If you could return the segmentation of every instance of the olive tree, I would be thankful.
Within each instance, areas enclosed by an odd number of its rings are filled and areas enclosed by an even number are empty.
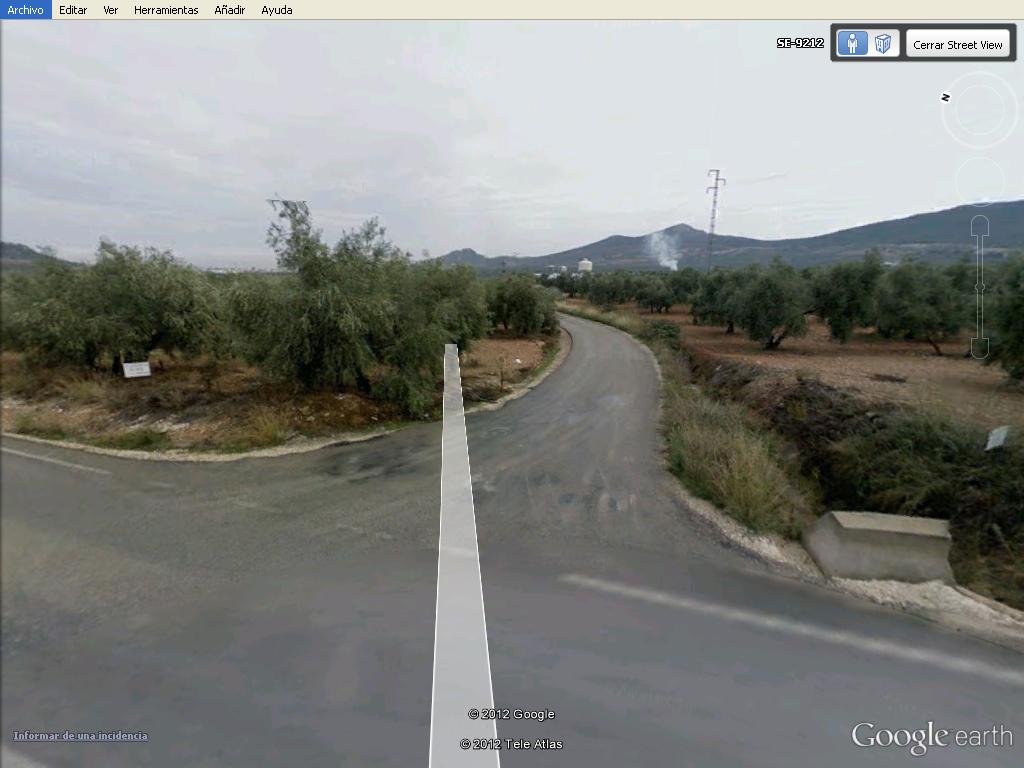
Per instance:
[[[954,288],[949,276],[936,266],[912,261],[907,261],[886,271],[880,280],[877,295],[877,325],[880,334],[886,338],[901,337],[908,339],[922,339],[928,341],[938,355],[943,354],[939,342],[957,333],[963,325],[964,311],[963,298]]]
[[[592,275],[587,285],[587,297],[589,302],[605,309],[611,309],[616,305],[629,301],[634,298],[636,292],[637,280],[635,275],[621,270]]]
[[[738,306],[737,302],[739,290],[744,279],[745,271],[728,269],[716,269],[702,276],[691,300],[691,312],[695,324],[718,324],[726,326],[726,333],[734,333]]]
[[[180,262],[168,252],[101,242],[94,265],[77,267],[54,260],[46,261],[37,274],[21,276],[13,280],[4,299],[12,303],[5,312],[5,337],[28,353],[30,361],[98,367],[102,358],[112,360],[115,373],[122,359],[145,359],[155,349],[192,354],[217,346],[221,327],[214,290],[201,272]]]
[[[651,312],[664,312],[671,308],[673,301],[672,292],[664,279],[658,275],[645,275],[638,280],[635,294],[637,303]]]
[[[679,304],[691,302],[700,285],[701,279],[701,273],[692,267],[685,267],[667,274],[665,279],[671,293],[671,304]]]
[[[861,262],[846,262],[815,272],[812,278],[813,305],[817,314],[828,325],[831,338],[843,343],[848,341],[856,327],[873,324],[874,320],[877,285],[883,270],[880,257],[876,250],[865,255]]]
[[[521,336],[555,333],[558,327],[553,296],[549,290],[537,284],[531,276],[520,273],[513,273],[493,280],[488,287],[488,308],[493,324]]]
[[[993,338],[992,348],[993,358],[1001,364],[1012,379],[1019,380],[1024,379],[1024,254],[1018,254],[1003,265],[994,274],[992,280],[992,309],[991,313]]]
[[[768,268],[753,268],[746,272],[742,286],[738,290],[736,301],[736,322],[747,334],[749,338],[763,343],[766,349],[777,349],[786,337],[805,335],[807,328],[807,318],[809,302],[809,291],[804,277],[790,265],[776,259]]]
[[[274,205],[277,217],[268,230],[267,242],[275,251],[285,275],[245,277],[233,289],[229,303],[242,355],[271,373],[307,389],[354,389],[395,403],[409,416],[424,416],[434,401],[446,343],[454,343],[463,349],[484,332],[486,320],[484,293],[474,271],[466,267],[445,268],[438,260],[413,264],[408,255],[391,243],[376,219],[345,233],[332,248],[314,226],[306,203],[282,200]]]
[[[25,351],[30,362],[37,364],[67,364],[93,367],[97,365],[102,346],[83,307],[86,296],[84,272],[61,262],[51,261],[43,264],[36,274],[5,277],[3,304],[3,336],[4,346]]]
[[[215,295],[207,278],[198,270],[175,259],[169,251],[101,242],[95,264],[84,274],[85,308],[98,340],[112,354],[115,373],[121,360],[145,360],[154,349],[194,354],[217,345],[220,326]]]
[[[487,326],[487,312],[484,289],[472,268],[465,265],[446,267],[438,260],[413,265],[406,261],[395,261],[388,265],[387,284],[396,308],[395,323],[388,336],[380,346],[380,359],[387,366],[376,389],[387,399],[400,404],[409,415],[423,415],[428,412],[443,369],[443,348],[446,343],[455,343],[461,351],[469,349],[473,340],[483,335]]]
[[[288,273],[281,277],[255,276],[236,285],[230,300],[233,321],[241,337],[241,348],[246,357],[271,373],[293,381],[307,389],[353,387],[367,393],[371,390],[370,370],[378,361],[374,342],[382,343],[390,337],[398,307],[384,288],[384,264],[403,258],[402,253],[385,239],[383,230],[375,220],[358,229],[345,233],[333,249],[324,242],[321,231],[314,227],[307,204],[286,200],[275,204],[277,219],[268,229],[267,242],[277,255],[278,265]]]

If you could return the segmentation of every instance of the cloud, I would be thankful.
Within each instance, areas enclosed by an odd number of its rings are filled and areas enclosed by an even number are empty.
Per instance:
[[[913,95],[934,99],[930,67],[843,67],[763,47],[774,36],[768,23],[540,22],[247,23],[182,25],[138,22],[131,25],[5,25],[3,30],[2,207],[5,240],[54,244],[67,253],[91,253],[101,233],[120,241],[158,245],[205,265],[272,264],[263,236],[271,215],[265,199],[274,193],[307,200],[329,238],[373,215],[380,218],[403,249],[440,253],[466,246],[488,253],[544,254],[619,234],[644,234],[681,221],[702,227],[707,220],[706,170],[720,166],[730,183],[723,192],[720,232],[756,236],[798,236],[959,202],[953,181],[957,163],[941,124]],[[1021,147],[1009,141],[992,153],[1010,179],[1024,178]],[[852,77],[859,92],[872,94],[871,108],[849,121]],[[793,33],[821,34],[820,23],[794,25]]]

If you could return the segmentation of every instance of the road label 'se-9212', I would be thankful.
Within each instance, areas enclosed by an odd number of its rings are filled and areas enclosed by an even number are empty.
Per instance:
[[[825,38],[802,38],[779,37],[777,40],[777,48],[783,49],[790,48],[798,48],[821,49],[825,48]]]

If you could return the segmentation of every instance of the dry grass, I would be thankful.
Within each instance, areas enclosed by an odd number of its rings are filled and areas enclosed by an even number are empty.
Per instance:
[[[14,432],[49,439],[62,439],[68,436],[67,430],[63,419],[57,414],[24,412],[16,415],[13,421]]]
[[[711,500],[730,514],[754,530],[778,532],[791,537],[799,533],[804,519],[793,502],[801,497],[780,462],[778,449],[770,434],[751,426],[741,406],[715,401],[693,390],[688,393],[678,391],[667,396],[664,419],[671,468],[693,493]]]
[[[57,392],[71,402],[85,404],[93,404],[103,402],[109,395],[109,382],[93,377],[76,377],[57,382],[54,386]]]
[[[633,335],[640,336],[644,329],[643,319],[636,313],[628,311],[618,310],[605,312],[582,299],[567,299],[560,303],[559,309],[564,312],[610,325]]]
[[[4,397],[15,397],[20,398],[36,396],[51,384],[54,374],[52,369],[37,368],[26,365],[22,355],[5,350],[0,357],[0,390]]]
[[[282,444],[287,441],[292,432],[292,427],[290,419],[278,410],[268,406],[264,406],[255,410],[248,419],[240,437],[241,443],[247,447],[269,447]]]
[[[800,479],[798,465],[782,440],[754,420],[748,410],[741,405],[711,398],[690,381],[689,372],[680,355],[667,345],[655,343],[655,349],[662,366],[665,394],[662,418],[670,467],[691,491],[710,500],[753,530],[774,532],[790,537],[798,536],[804,524],[813,518],[814,503],[808,485]]]

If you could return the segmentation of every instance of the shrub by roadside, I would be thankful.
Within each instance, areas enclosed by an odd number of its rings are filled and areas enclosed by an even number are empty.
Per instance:
[[[170,440],[167,433],[150,428],[143,427],[110,432],[98,436],[92,440],[92,444],[100,447],[125,450],[155,451],[170,448]]]
[[[18,414],[14,421],[14,431],[18,433],[38,437],[57,440],[66,438],[68,434],[62,421],[55,414],[41,415],[28,413]]]
[[[710,398],[693,383],[681,356],[658,342],[658,354],[664,378],[665,399],[662,417],[671,469],[692,492],[715,503],[744,524],[757,531],[768,531],[795,538],[808,520],[812,519],[810,493],[799,480],[796,464],[788,457],[782,439],[758,426],[742,405]]]
[[[799,451],[802,474],[818,486],[826,509],[866,510],[950,520],[953,543],[950,560],[958,583],[1018,608],[1024,607],[1024,442],[1019,437],[997,452],[985,453],[986,430],[899,405],[870,403],[811,377],[798,377],[795,383],[786,383],[757,366],[690,353],[693,372],[716,397],[743,404]]]

